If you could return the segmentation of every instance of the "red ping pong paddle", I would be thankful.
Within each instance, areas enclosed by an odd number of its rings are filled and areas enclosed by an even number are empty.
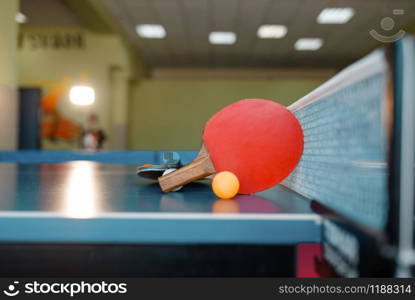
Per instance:
[[[218,112],[207,122],[202,137],[204,144],[201,152],[193,162],[173,172],[158,179],[161,188],[164,192],[168,192],[179,186],[221,171],[229,171],[235,174],[240,182],[239,194],[250,194],[267,189],[277,184],[289,175],[300,159],[303,151],[303,136],[301,125],[291,111],[279,104],[272,101],[260,99],[247,99],[239,101],[227,106]]]

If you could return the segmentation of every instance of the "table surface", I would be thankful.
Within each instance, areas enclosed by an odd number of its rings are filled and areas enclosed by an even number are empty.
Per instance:
[[[161,192],[156,182],[136,177],[134,165],[124,165],[104,164],[88,161],[51,164],[26,164],[0,163],[0,242],[65,243],[187,244],[294,244],[302,242],[319,242],[321,238],[321,218],[311,211],[309,200],[281,186],[253,195],[239,195],[231,200],[220,200],[213,194],[208,180],[199,181],[185,186],[181,191],[167,194]]]

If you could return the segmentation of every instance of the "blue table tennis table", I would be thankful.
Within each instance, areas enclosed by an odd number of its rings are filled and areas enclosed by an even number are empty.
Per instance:
[[[47,163],[37,160],[34,164],[27,161],[10,162],[4,161],[0,165],[0,194],[0,262],[3,267],[1,274],[18,276],[26,274],[49,276],[87,275],[124,276],[193,276],[274,275],[289,276],[294,271],[291,265],[289,272],[282,271],[287,259],[292,261],[296,245],[303,243],[319,243],[321,239],[321,218],[310,209],[310,200],[280,185],[255,195],[240,195],[232,200],[220,200],[213,194],[208,180],[202,180],[185,186],[181,191],[167,194],[161,192],[157,183],[136,176],[134,164],[124,164],[84,160]],[[258,259],[262,257],[264,261],[243,271],[241,260]],[[185,263],[192,263],[194,268],[183,272]],[[269,269],[257,270],[268,263]],[[144,267],[138,260],[149,261]],[[221,263],[219,267],[212,267],[215,262]],[[233,261],[227,268],[222,266]]]

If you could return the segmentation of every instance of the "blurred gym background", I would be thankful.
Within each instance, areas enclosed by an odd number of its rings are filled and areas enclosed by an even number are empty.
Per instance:
[[[0,150],[17,149],[73,149],[88,148],[87,132],[99,132],[102,145],[92,144],[92,148],[111,150],[135,149],[140,150],[196,150],[200,148],[200,135],[206,121],[221,107],[243,98],[266,98],[288,105],[311,91],[338,71],[376,48],[386,44],[373,36],[373,31],[386,37],[415,32],[415,0],[353,0],[349,1],[319,0],[22,0],[2,0],[0,4]]]

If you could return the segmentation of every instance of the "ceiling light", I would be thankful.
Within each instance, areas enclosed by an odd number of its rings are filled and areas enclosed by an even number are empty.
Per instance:
[[[212,44],[234,44],[236,41],[236,34],[233,32],[211,32],[209,35],[209,42]]]
[[[27,18],[26,15],[20,12],[18,12],[15,16],[15,21],[18,23],[22,24],[27,22]]]
[[[257,35],[259,38],[268,39],[275,39],[282,38],[286,35],[287,31],[287,27],[283,25],[263,25],[258,28]]]
[[[347,8],[326,8],[321,11],[317,18],[317,22],[320,24],[342,24],[346,23],[353,17],[354,13],[354,9],[349,7],[345,7]]]
[[[69,97],[72,104],[77,105],[83,106],[92,105],[95,101],[95,92],[93,88],[89,86],[73,86],[70,90]]]
[[[313,51],[317,50],[321,48],[323,44],[323,40],[320,38],[303,38],[298,40],[297,40],[294,46],[296,50],[301,51]]]
[[[166,30],[165,29],[162,25],[156,24],[142,24],[136,26],[136,30],[139,36],[143,38],[156,39],[160,39],[165,38],[166,34]]]

